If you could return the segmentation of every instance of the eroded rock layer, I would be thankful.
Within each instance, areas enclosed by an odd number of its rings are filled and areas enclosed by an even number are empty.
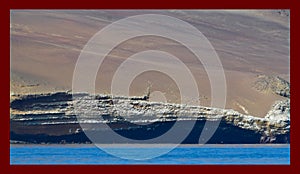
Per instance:
[[[170,130],[176,124],[182,130],[188,129],[192,122],[193,127],[182,143],[199,143],[199,138],[206,122],[217,123],[218,127],[213,135],[207,143],[228,144],[237,143],[235,144],[268,143],[289,143],[290,121],[290,100],[276,102],[265,118],[260,118],[239,113],[233,110],[222,109],[206,107],[154,102],[149,102],[147,96],[137,97],[131,97],[103,95],[90,95],[82,93],[73,95],[68,92],[57,92],[57,93],[26,95],[13,95],[11,101],[10,136],[11,142],[40,143],[91,143],[91,140],[85,134],[95,134],[98,138],[96,143],[129,143],[122,139],[118,140],[107,136],[109,131],[113,130],[116,133],[124,137],[135,140],[146,140],[158,137]],[[173,137],[155,143],[176,143],[176,137]]]

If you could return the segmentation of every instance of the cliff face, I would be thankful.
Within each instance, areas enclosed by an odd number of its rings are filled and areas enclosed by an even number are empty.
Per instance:
[[[220,124],[215,133],[207,143],[289,143],[290,121],[290,105],[289,100],[277,102],[266,116],[265,118],[260,118],[244,115],[232,110],[228,110],[215,108],[154,102],[147,101],[147,97],[126,97],[120,96],[114,97],[107,95],[99,95],[93,96],[86,94],[77,94],[72,97],[72,94],[67,92],[54,93],[35,95],[14,95],[11,101],[11,116],[10,120],[11,132],[10,136],[12,141],[19,141],[31,143],[87,143],[91,141],[86,137],[85,132],[94,132],[103,137],[98,143],[126,143],[126,141],[119,141],[105,137],[107,130],[106,125],[119,134],[128,138],[139,140],[149,139],[157,137],[166,132],[178,121],[184,130],[190,121],[195,121],[195,124],[191,132],[182,143],[197,143],[205,122],[215,122],[220,120]],[[172,139],[160,143],[174,143]],[[90,114],[84,114],[79,117],[75,114],[86,113]],[[85,124],[83,133],[81,124]],[[92,124],[97,124],[97,130]]]

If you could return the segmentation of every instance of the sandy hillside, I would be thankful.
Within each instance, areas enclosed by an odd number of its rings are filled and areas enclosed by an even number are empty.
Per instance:
[[[11,14],[11,93],[36,93],[53,91],[68,90],[72,88],[72,78],[75,65],[81,50],[90,38],[103,27],[117,20],[128,16],[146,13],[153,13],[164,14],[179,18],[195,26],[206,36],[215,48],[221,60],[225,71],[227,86],[227,101],[226,108],[231,108],[243,113],[263,117],[275,101],[284,98],[273,93],[256,90],[253,86],[259,75],[279,76],[289,82],[289,64],[290,60],[289,53],[289,11],[283,11],[152,11],[34,11],[23,11],[13,10]],[[96,87],[97,92],[109,93],[113,74],[121,63],[128,57],[135,53],[149,49],[153,49],[171,52],[188,66],[198,83],[201,105],[210,106],[210,84],[206,73],[201,63],[185,48],[174,41],[162,38],[149,36],[140,38],[134,38],[116,47],[105,60],[101,66],[97,76]],[[148,72],[140,75],[132,82],[130,89],[130,95],[143,95],[150,83],[152,91],[161,91],[164,95],[168,102],[180,102],[178,87],[172,79],[164,74],[157,72]],[[164,66],[172,66],[171,62],[166,62]]]

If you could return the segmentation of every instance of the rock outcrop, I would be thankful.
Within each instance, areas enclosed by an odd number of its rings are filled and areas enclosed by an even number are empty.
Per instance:
[[[272,76],[260,75],[254,85],[254,88],[262,92],[272,92],[278,95],[285,97],[290,98],[290,83],[287,81],[277,76]]]
[[[267,114],[265,118],[267,119],[271,122],[275,122],[279,124],[284,123],[289,123],[290,121],[290,99],[286,99],[288,100],[279,101],[275,102],[275,103],[272,107],[272,108]]]
[[[137,97],[131,97],[103,95],[90,95],[81,93],[73,95],[68,92],[57,92],[57,93],[26,95],[16,95],[12,96],[11,105],[11,141],[34,143],[90,143],[84,132],[89,131],[94,131],[100,136],[105,134],[107,130],[103,125],[109,125],[111,129],[123,136],[133,139],[150,139],[159,136],[167,131],[173,126],[175,122],[181,122],[184,130],[184,125],[190,121],[195,121],[195,124],[191,132],[182,143],[197,143],[205,122],[211,122],[220,121],[219,126],[214,134],[207,143],[220,143],[229,144],[234,143],[239,144],[248,143],[289,143],[290,122],[289,111],[289,100],[277,102],[264,119],[239,113],[233,110],[222,109],[207,107],[154,102],[147,101],[147,96]],[[98,143],[127,143],[109,139],[106,137]],[[94,129],[93,124],[101,125],[98,129]],[[163,143],[173,143],[171,139]],[[87,125],[83,129],[80,124]]]

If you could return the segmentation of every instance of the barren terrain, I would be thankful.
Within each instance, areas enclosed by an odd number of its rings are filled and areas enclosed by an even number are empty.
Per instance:
[[[227,85],[227,99],[226,108],[234,109],[244,114],[264,117],[274,102],[283,99],[283,97],[269,91],[258,90],[254,86],[260,75],[277,76],[289,81],[290,70],[289,65],[290,61],[289,48],[290,38],[289,11],[238,11],[174,11],[170,10],[152,11],[110,11],[106,10],[72,11],[52,11],[44,10],[40,11],[12,10],[11,18],[11,93],[36,93],[67,90],[71,89],[74,68],[81,50],[91,37],[102,28],[115,21],[128,16],[147,13],[163,14],[179,18],[195,26],[207,37],[216,50],[224,67]],[[150,49],[156,49],[170,52],[176,56],[189,67],[198,83],[201,105],[210,106],[210,84],[206,73],[201,63],[185,48],[176,42],[162,38],[148,36],[146,37],[132,39],[116,47],[105,60],[99,70],[96,83],[96,92],[109,94],[112,76],[120,64],[128,57],[137,52]],[[157,72],[148,72],[140,75],[132,82],[130,90],[130,95],[144,95],[147,88],[151,83],[151,91],[161,91],[164,95],[168,102],[180,102],[178,87],[172,79],[164,74]],[[167,67],[173,64],[166,63]]]

